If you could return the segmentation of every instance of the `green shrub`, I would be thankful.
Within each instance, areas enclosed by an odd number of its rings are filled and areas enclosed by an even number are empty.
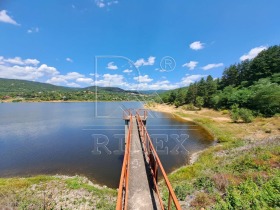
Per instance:
[[[233,122],[237,122],[239,120],[240,116],[239,115],[239,111],[238,104],[235,104],[231,106],[230,116],[233,121]]]
[[[186,184],[182,184],[184,185],[179,185],[175,187],[174,191],[178,199],[182,201],[185,200],[186,197],[188,193],[192,193],[193,192],[193,188],[190,185]]]
[[[193,103],[188,104],[181,107],[183,108],[181,109],[191,111],[197,110],[196,109]]]
[[[238,106],[239,105],[235,104],[231,106],[230,116],[234,123],[235,122],[236,122],[241,118],[243,122],[248,123],[252,122],[254,117],[253,118],[253,114],[251,110],[243,108],[238,108]]]
[[[243,108],[240,108],[238,113],[239,113],[240,118],[246,123],[249,123],[253,121],[253,115],[251,110]]]
[[[237,186],[230,186],[227,190],[226,194],[224,198],[218,201],[214,209],[274,209],[280,206],[280,177],[275,177],[267,181],[262,185],[258,185],[250,179],[242,183]]]
[[[230,114],[230,116],[233,122],[237,122],[238,121],[240,117],[238,112],[235,112],[231,111]]]
[[[213,192],[214,186],[214,182],[208,177],[201,177],[199,178],[194,182],[194,186],[199,190],[203,189],[208,191],[209,192]]]
[[[230,113],[228,110],[222,110],[222,115],[226,115]]]

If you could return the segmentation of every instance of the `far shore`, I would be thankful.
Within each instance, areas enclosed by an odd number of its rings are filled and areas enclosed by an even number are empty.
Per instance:
[[[181,107],[177,108],[173,105],[161,104],[153,103],[151,104],[146,104],[144,108],[154,111],[162,112],[172,114],[184,120],[195,123],[207,130],[214,138],[216,142],[223,141],[221,137],[224,133],[229,134],[234,138],[252,142],[259,141],[270,138],[274,136],[280,136],[280,129],[277,127],[280,117],[264,118],[260,117],[256,118],[252,123],[232,123],[228,110],[217,111],[210,109],[202,108],[204,109],[193,111],[185,110]],[[206,149],[192,153],[189,158],[189,164],[193,164],[197,161],[199,157],[203,152],[208,150],[210,148],[206,148]]]
[[[4,100],[0,101],[0,103],[84,103],[101,102],[140,102],[138,101],[110,101],[98,100],[88,101],[72,100],[68,100],[66,101],[62,100],[58,100],[42,101],[37,100],[31,101],[32,100],[28,101],[30,100],[16,101],[16,102],[12,100]]]

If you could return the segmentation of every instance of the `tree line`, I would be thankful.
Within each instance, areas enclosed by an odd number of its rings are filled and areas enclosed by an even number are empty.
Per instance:
[[[160,94],[160,98],[157,99],[158,103],[161,100],[165,103],[173,104],[178,107],[178,106],[187,105],[190,109],[193,107],[201,108],[202,107],[218,109],[228,109],[240,111],[240,109],[245,110],[255,115],[272,116],[280,112],[280,46],[275,45],[259,53],[258,56],[251,60],[246,60],[236,64],[231,65],[224,70],[221,78],[214,79],[210,74],[207,78],[203,78],[199,81],[191,84],[187,87],[177,89]]]

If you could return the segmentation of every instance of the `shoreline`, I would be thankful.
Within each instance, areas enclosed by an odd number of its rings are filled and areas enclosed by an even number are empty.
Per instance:
[[[96,101],[77,101],[71,100],[67,101],[57,100],[58,101],[55,100],[51,101],[20,101],[16,102],[10,101],[0,101],[0,105],[2,103],[85,103],[83,102],[87,103],[102,102],[109,102],[107,103],[114,102],[140,102],[138,101],[104,101],[100,100]]]
[[[153,111],[155,111],[170,114],[174,115],[179,118],[187,122],[191,122],[194,123],[204,129],[205,131],[206,132],[213,137],[213,142],[214,144],[216,142],[216,138],[214,134],[210,132],[209,131],[207,128],[195,121],[191,118],[187,117],[183,117],[177,114],[170,110],[171,111],[165,110],[158,110],[157,108],[149,106],[150,105],[145,104],[144,108]],[[188,164],[181,166],[175,169],[175,170],[171,172],[171,174],[175,172],[181,168],[185,166],[191,165],[195,163],[197,161],[201,154],[207,150],[213,146],[211,146],[206,148],[189,154],[188,157]]]

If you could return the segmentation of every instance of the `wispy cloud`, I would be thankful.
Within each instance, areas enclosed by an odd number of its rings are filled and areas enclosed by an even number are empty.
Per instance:
[[[261,46],[254,48],[250,50],[247,54],[245,54],[239,58],[241,59],[239,60],[243,61],[249,59],[249,60],[254,58],[262,51],[267,49],[267,47],[265,46]]]
[[[107,65],[107,69],[113,70],[117,70],[119,68],[113,63],[115,62],[109,62]]]
[[[39,32],[39,28],[37,27],[29,29],[28,28],[27,33],[38,33]]]
[[[95,81],[94,85],[106,87],[116,86],[121,87],[126,85],[126,82],[124,80],[124,76],[119,74],[105,74],[101,76],[100,75],[100,79]]]
[[[200,50],[204,48],[204,43],[201,43],[200,41],[196,41],[192,43],[188,46],[193,50]]]
[[[134,77],[132,78],[140,83],[148,83],[154,80],[148,76],[150,75],[145,75],[143,76]]]
[[[6,10],[2,10],[1,12],[0,10],[0,22],[2,22],[11,24],[19,26],[20,24],[17,23],[13,18],[8,15]]]
[[[183,64],[182,67],[186,67],[190,69],[188,70],[192,70],[197,66],[198,62],[196,61],[190,61],[190,62]]]
[[[187,86],[191,84],[192,83],[193,83],[206,76],[207,75],[196,74],[198,75],[192,75],[186,74],[181,80],[180,84],[179,82],[180,86]]]
[[[110,6],[114,4],[118,4],[119,2],[116,0],[95,0],[95,3],[97,7],[102,8]]]
[[[2,56],[0,56],[0,64],[13,65],[17,65],[24,66],[31,65],[35,66],[39,64],[41,62],[36,59],[23,59],[20,57],[9,58],[5,58]]]
[[[122,72],[125,73],[130,73],[134,70],[126,69]]]
[[[94,82],[92,78],[80,78],[76,79],[76,83],[77,82],[88,84],[92,84]]]
[[[152,56],[150,56],[146,62],[143,58],[137,60],[134,64],[137,68],[142,66],[153,65],[154,65],[156,57]]]
[[[209,70],[215,68],[221,67],[225,65],[222,63],[218,63],[216,64],[209,64],[201,68],[204,70]]]
[[[73,60],[72,59],[68,57],[67,59],[66,57],[66,61],[71,62],[72,64]]]

